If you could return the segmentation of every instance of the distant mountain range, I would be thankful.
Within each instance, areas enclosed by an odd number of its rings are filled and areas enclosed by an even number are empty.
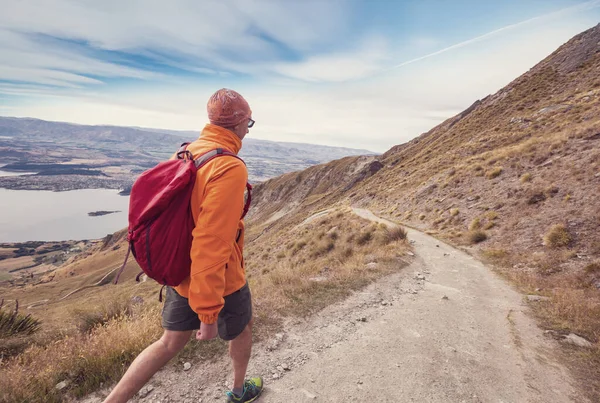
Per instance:
[[[119,177],[120,186],[108,187],[121,187],[123,181],[127,181],[127,169],[121,169],[116,175],[114,171],[109,172],[108,167],[130,167],[130,182],[134,175],[171,155],[183,141],[192,141],[198,137],[199,132],[113,126],[92,126],[25,118],[0,117],[0,166],[4,165],[3,170],[30,172],[38,172],[33,164],[44,164],[49,169],[64,171],[64,166],[52,167],[46,164],[65,165],[86,161],[89,169],[103,168],[108,176]],[[288,172],[301,170],[313,165],[327,162],[348,156],[375,154],[371,151],[309,144],[278,142],[247,138],[240,153],[248,165],[250,180],[256,183]],[[68,189],[87,187],[104,187],[105,178],[89,178],[85,180],[71,180]],[[0,177],[0,187],[17,188],[29,188],[26,182],[32,178],[13,177]],[[39,189],[67,190],[42,183],[48,181],[36,178],[37,184],[32,188]],[[71,176],[82,172],[71,172]]]

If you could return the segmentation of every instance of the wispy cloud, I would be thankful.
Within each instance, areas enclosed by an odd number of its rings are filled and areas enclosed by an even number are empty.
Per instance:
[[[389,10],[402,2],[389,2],[382,10],[394,14],[383,27],[379,16],[367,15],[372,2],[363,1],[364,8],[357,9],[358,0],[306,0],[302,1],[230,0],[203,2],[188,0],[130,2],[81,0],[0,0],[0,98],[0,114],[95,124],[110,124],[197,130],[206,122],[205,101],[217,87],[230,86],[243,93],[250,101],[258,123],[251,133],[259,138],[327,144],[342,144],[381,151],[418,135],[482,97],[496,91],[539,61],[567,39],[598,22],[600,0],[585,3],[502,27],[477,36],[471,28],[455,27],[462,37],[473,37],[442,49],[447,32],[428,27],[411,30],[394,18],[403,16],[404,9]],[[417,56],[398,64],[398,55],[403,53]],[[502,21],[514,21],[521,13],[515,12]],[[497,27],[492,18],[479,26]],[[504,3],[497,8],[509,12]],[[506,0],[514,5],[518,0]]]
[[[75,2],[66,0],[4,1],[0,18],[0,63],[12,67],[2,72],[2,79],[68,86],[81,82],[96,83],[76,76],[88,76],[100,81],[104,78],[121,77],[146,80],[157,79],[155,67],[160,66],[202,75],[230,73],[259,74],[259,67],[267,62],[279,62],[284,53],[299,58],[302,53],[335,45],[338,34],[343,33],[346,22],[345,13],[340,1],[269,2],[250,0],[230,0],[215,2],[146,0],[141,7],[138,2],[124,2],[117,0]],[[18,75],[14,69],[23,69]],[[124,64],[123,55],[129,56]]]
[[[338,53],[330,53],[313,56],[298,62],[286,62],[275,64],[270,70],[284,76],[305,81],[314,82],[341,82],[366,77],[380,70],[387,60],[389,52],[388,47],[384,38],[376,37],[366,39],[358,48],[349,51]]]

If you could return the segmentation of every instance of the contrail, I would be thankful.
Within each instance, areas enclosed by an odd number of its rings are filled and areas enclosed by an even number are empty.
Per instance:
[[[539,16],[500,28],[477,37],[461,42],[435,52],[413,59],[401,63],[386,70],[393,70],[428,58],[433,57],[446,52],[469,45],[500,33],[538,20],[560,15],[569,12],[595,8],[600,6],[600,0],[593,0],[573,6],[562,9],[554,12]]]

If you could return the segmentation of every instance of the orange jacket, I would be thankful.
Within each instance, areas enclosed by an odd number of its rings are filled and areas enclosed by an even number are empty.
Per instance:
[[[209,324],[215,323],[224,304],[224,297],[242,288],[246,283],[243,257],[244,231],[244,224],[241,218],[244,206],[244,196],[248,174],[245,166],[238,158],[223,156],[214,159],[198,170],[191,201],[191,209],[196,226],[194,230],[191,252],[191,275],[175,288],[179,294],[189,299],[190,307],[198,314],[200,321]],[[199,137],[186,148],[196,157],[217,148],[223,148],[237,155],[242,145],[241,141],[235,133],[215,125],[207,124]]]

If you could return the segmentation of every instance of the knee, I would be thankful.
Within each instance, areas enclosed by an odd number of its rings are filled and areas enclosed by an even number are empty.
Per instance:
[[[174,355],[183,349],[187,343],[190,339],[192,331],[172,331],[166,330],[160,340],[166,350],[170,353]]]

